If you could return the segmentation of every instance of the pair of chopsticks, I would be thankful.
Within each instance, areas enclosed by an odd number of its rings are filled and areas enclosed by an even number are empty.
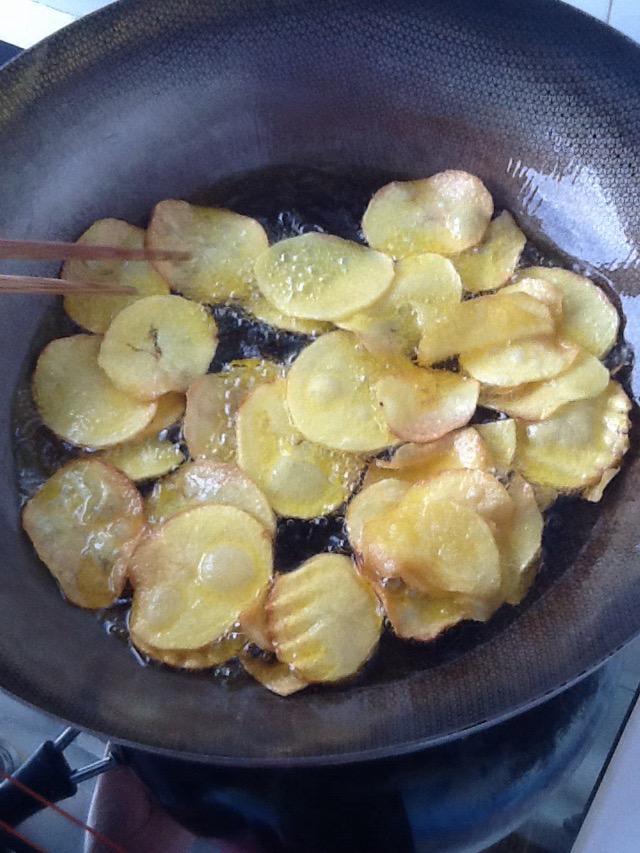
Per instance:
[[[77,243],[15,240],[0,239],[0,259],[49,260],[96,260],[113,259],[126,261],[177,260],[188,260],[189,253],[176,251],[103,246]],[[0,275],[0,293],[43,293],[53,295],[73,293],[134,294],[136,289],[118,283],[63,280],[41,277],[10,275]]]

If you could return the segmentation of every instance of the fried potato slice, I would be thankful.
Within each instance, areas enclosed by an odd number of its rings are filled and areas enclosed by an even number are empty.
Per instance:
[[[74,445],[97,448],[117,444],[135,436],[151,422],[157,410],[157,404],[153,401],[136,400],[115,387],[99,366],[98,359],[102,337],[82,334],[51,341],[40,354],[32,380],[32,394],[39,413],[45,425],[60,437]]]
[[[191,456],[209,458],[221,462],[236,462],[236,441],[235,426],[239,407],[253,389],[280,376],[282,368],[271,361],[260,359],[245,359],[233,362],[220,372],[208,374],[195,380],[189,388],[183,428],[185,440]]]
[[[490,466],[494,471],[502,474],[509,470],[512,464],[516,449],[516,425],[514,420],[510,418],[477,425],[475,428],[483,440],[488,451]],[[482,467],[480,466],[465,466],[469,467]]]
[[[130,625],[131,640],[139,647],[186,651],[200,648],[215,641],[231,630],[242,612],[258,598],[270,581],[273,563],[271,536],[255,518],[235,507],[223,505],[202,505],[171,518],[154,529],[138,546],[129,565],[129,575],[134,588]]]
[[[500,554],[489,524],[469,506],[449,500],[427,500],[419,490],[420,486],[413,486],[394,510],[365,523],[362,538],[363,567],[366,573],[372,572],[380,578],[398,577],[408,586],[421,592],[438,596],[444,593],[459,593],[476,598],[494,597],[501,584]]]
[[[340,330],[322,336],[301,352],[290,369],[287,379],[287,402],[294,424],[307,439],[330,448],[360,453],[376,451],[395,444],[397,440],[389,430],[374,390],[375,383],[386,373],[386,363],[370,354],[350,332]]]
[[[478,293],[499,288],[509,280],[514,272],[526,243],[526,238],[509,212],[505,211],[491,221],[480,244],[474,246],[455,256],[451,260],[461,278],[463,287],[467,292]]]
[[[107,449],[99,453],[99,458],[119,469],[133,481],[140,482],[161,477],[176,468],[184,462],[184,456],[179,446],[168,440],[154,437],[136,439]]]
[[[479,243],[485,234],[493,213],[493,202],[491,196],[480,179],[463,171],[448,170],[422,180],[389,183],[374,194],[366,210],[362,222],[362,227],[366,240],[371,246],[396,258],[402,258],[412,254],[431,252],[444,255],[455,255]]]
[[[381,378],[375,385],[375,390],[385,420],[392,434],[404,441],[426,442],[433,441],[466,424],[475,413],[480,385],[474,379],[444,370],[433,370],[409,365],[400,373],[391,373]]]
[[[326,553],[317,555],[306,561],[295,571],[277,576],[268,597],[266,606],[269,629],[279,660],[291,667],[295,675],[309,682],[337,681],[356,674],[370,656],[378,642],[382,628],[382,613],[376,596],[370,584],[359,576],[352,561],[346,556]]]
[[[548,380],[567,370],[576,359],[581,349],[577,345],[558,339],[554,336],[540,336],[523,339],[489,348],[469,351],[460,356],[460,364],[463,369],[479,382],[497,387],[505,387],[510,388],[532,382]]]
[[[38,555],[56,579],[67,599],[80,607],[92,609],[107,607],[118,599],[124,587],[129,560],[146,527],[141,497],[133,484],[124,474],[96,459],[79,459],[71,462],[59,469],[25,505],[22,515],[22,524],[33,544]]]
[[[380,515],[394,508],[407,492],[410,484],[393,478],[393,472],[389,472],[389,476],[373,484],[362,489],[349,503],[345,517],[345,524],[350,544],[357,558],[362,549],[362,537],[365,524]]]
[[[612,380],[603,392],[596,397],[565,404],[549,418],[539,422],[518,422],[515,467],[530,482],[552,487],[561,491],[581,489],[598,483],[606,470],[617,466],[629,446],[628,434],[630,426],[629,413],[631,404],[622,387]]]
[[[585,500],[592,502],[598,502],[603,498],[605,489],[620,471],[620,467],[612,467],[606,469],[597,483],[589,487],[583,491],[582,496]]]
[[[390,287],[394,275],[393,263],[387,256],[368,247],[328,234],[311,232],[280,241],[261,254],[255,263],[257,285],[265,297],[280,311],[287,315],[315,320],[330,321],[366,308],[385,293]]]
[[[165,430],[174,425],[181,419],[185,411],[186,402],[186,398],[184,394],[179,392],[169,392],[162,395],[156,399],[157,408],[153,418],[146,427],[136,434],[136,439],[141,439],[157,437]]]
[[[144,643],[138,636],[134,645],[139,652],[149,658],[172,667],[191,670],[202,669],[207,669],[221,665],[238,656],[244,644],[244,638],[239,635],[230,634],[196,649],[160,649]]]
[[[516,278],[539,278],[556,286],[561,291],[563,299],[563,319],[558,331],[560,336],[579,345],[599,358],[604,358],[616,341],[619,329],[620,319],[618,312],[603,290],[587,278],[567,270],[558,268],[535,267],[518,271]]]
[[[427,366],[469,351],[503,345],[524,338],[553,334],[555,329],[549,310],[541,301],[525,293],[509,293],[501,292],[464,301],[450,309],[422,338],[419,345],[418,362]]]
[[[197,377],[207,372],[217,347],[217,329],[214,319],[203,307],[179,296],[170,295],[145,297],[121,311],[112,322],[102,342],[98,362],[115,386],[131,396],[141,399],[155,399],[171,391],[184,392]]]
[[[436,441],[425,443],[407,443],[398,448],[391,460],[373,459],[369,465],[363,483],[363,488],[390,477],[411,484],[433,477],[446,470],[466,468],[477,468],[481,470],[489,470],[489,455],[486,444],[477,429],[472,426],[449,433]],[[515,452],[515,424],[513,442]]]
[[[261,292],[256,290],[244,304],[244,308],[248,311],[259,321],[280,329],[298,334],[313,336],[317,336],[333,330],[335,327],[333,323],[326,321],[307,319],[286,314],[276,308]]]
[[[153,261],[155,268],[169,283],[173,289],[189,299],[214,304],[237,300],[243,301],[251,296],[254,283],[253,267],[258,256],[268,248],[268,237],[262,225],[254,219],[223,209],[196,206],[180,200],[164,200],[155,206],[147,231],[146,241],[149,248],[192,252],[188,261]]]
[[[254,655],[250,649],[245,649],[240,654],[240,660],[244,670],[262,685],[272,692],[279,696],[286,697],[298,692],[308,686],[308,682],[303,680],[293,673],[290,667],[273,656],[267,659],[264,655]]]
[[[253,644],[263,651],[275,654],[275,650],[272,642],[268,634],[267,616],[265,608],[266,600],[269,590],[265,589],[264,594],[240,615],[239,620],[240,630],[246,642]]]
[[[526,420],[539,421],[550,417],[562,406],[568,403],[597,396],[605,390],[609,381],[609,372],[603,364],[586,350],[581,350],[569,367],[557,375],[545,381],[528,384],[504,393],[496,394],[493,388],[485,387],[481,390],[480,404],[488,408],[504,412],[512,417]]]
[[[275,518],[266,497],[258,487],[244,472],[234,465],[207,460],[195,460],[184,464],[171,475],[164,478],[156,484],[146,501],[146,512],[149,523],[154,526],[159,524],[178,514],[203,504],[220,504],[233,506],[244,511],[255,518],[271,536],[275,535]]]
[[[333,450],[307,440],[292,422],[286,402],[286,384],[283,378],[272,383],[257,387],[239,409],[237,424],[238,464],[258,485],[266,495],[272,508],[280,515],[301,518],[316,518],[333,511],[345,501],[354,489],[365,463],[360,456]]]
[[[536,503],[541,513],[550,508],[555,502],[559,496],[559,491],[550,486],[546,486],[535,483],[531,483]]]
[[[537,558],[541,549],[543,526],[544,522],[536,501],[533,487],[517,474],[510,479],[507,489],[514,506],[514,514],[512,524],[506,533],[503,552],[503,576],[500,594],[501,599],[512,605],[518,604],[525,596],[533,581],[537,567]]]
[[[141,297],[168,294],[169,288],[166,282],[147,261],[125,261],[112,258],[90,261],[74,259],[68,260],[63,266],[60,277],[65,280],[77,281],[106,282],[133,287],[138,295],[67,294],[64,298],[65,312],[81,327],[95,333],[104,334],[117,313]],[[85,245],[99,245],[143,249],[145,231],[118,219],[103,219],[93,223],[76,242]]]
[[[516,293],[524,293],[535,298],[547,306],[555,323],[559,324],[562,318],[563,304],[563,295],[560,289],[555,285],[540,278],[520,277],[517,281],[502,288],[500,292],[504,295]]]
[[[410,255],[397,262],[391,289],[371,306],[350,316],[337,319],[335,324],[344,329],[353,331],[370,352],[381,357],[402,355],[411,357],[415,352],[421,337],[448,308],[460,302],[462,291],[460,278],[451,262],[440,255],[433,254]]]

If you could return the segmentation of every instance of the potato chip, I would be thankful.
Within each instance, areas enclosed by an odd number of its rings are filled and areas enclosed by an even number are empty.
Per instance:
[[[366,210],[362,222],[363,234],[371,246],[396,258],[403,258],[411,254],[432,252],[444,255],[455,255],[479,243],[487,230],[493,211],[493,200],[479,178],[462,171],[450,170],[433,175],[428,179],[389,183],[374,194]]]
[[[484,349],[479,349],[466,352],[460,356],[460,366],[474,378],[480,382],[494,386],[511,388],[527,383],[551,379],[566,370],[576,359],[580,351],[577,345],[558,339],[553,336],[536,336]]]
[[[268,238],[263,227],[254,219],[223,209],[199,207],[180,200],[165,200],[156,205],[147,230],[146,241],[149,248],[192,252],[188,261],[153,261],[155,268],[169,283],[173,289],[190,299],[213,304],[223,303],[233,300],[247,300],[251,295],[254,283],[253,267],[258,256],[268,248]]]
[[[504,419],[483,424],[478,424],[475,428],[481,437],[488,451],[490,466],[494,471],[500,474],[506,473],[510,468],[516,451],[516,425],[513,419]],[[469,467],[482,467],[480,466],[465,466]]]
[[[235,507],[223,505],[202,505],[171,518],[154,529],[138,546],[130,563],[129,572],[134,591],[130,622],[131,639],[139,647],[186,651],[200,648],[218,639],[231,630],[242,612],[258,598],[270,581],[273,562],[271,536],[255,518]]]
[[[618,382],[612,381],[599,396],[566,404],[559,409],[549,418],[539,422],[519,422],[517,426],[517,446],[515,467],[530,482],[552,487],[562,491],[579,489],[598,483],[606,469],[615,467],[629,447],[629,412],[632,405]]]
[[[393,477],[392,472],[388,472],[389,476],[372,485],[362,489],[350,502],[347,508],[345,519],[346,529],[350,544],[357,557],[362,548],[362,536],[365,524],[374,518],[394,508],[408,490],[409,484]]]
[[[263,651],[276,654],[272,642],[268,634],[267,614],[265,608],[266,600],[269,590],[265,589],[264,594],[259,598],[248,608],[240,614],[239,621],[240,630],[246,642],[253,644]]]
[[[183,427],[185,440],[191,456],[209,458],[221,462],[236,462],[236,441],[235,426],[239,407],[253,389],[259,385],[273,380],[281,374],[281,367],[273,362],[261,359],[245,359],[233,362],[220,372],[201,376],[192,383],[187,392],[187,403]]]
[[[337,319],[335,324],[344,329],[353,331],[370,352],[381,357],[401,355],[413,356],[421,337],[447,308],[460,302],[462,291],[460,278],[449,260],[435,253],[407,256],[396,264],[394,278],[390,290],[370,307],[349,316]]]
[[[80,459],[69,463],[58,470],[26,504],[22,514],[22,523],[40,558],[59,583],[63,593],[70,602],[84,608],[94,609],[107,607],[118,599],[124,587],[129,560],[146,527],[141,497],[132,482],[118,470],[96,459]]]
[[[599,360],[585,350],[581,350],[569,367],[554,377],[544,381],[528,384],[504,393],[496,394],[494,388],[484,387],[480,395],[480,405],[500,411],[517,418],[537,421],[547,419],[562,406],[568,403],[597,396],[605,390],[609,381],[609,372]]]
[[[67,293],[64,298],[64,308],[68,315],[83,328],[95,333],[104,334],[117,313],[141,297],[168,294],[169,288],[165,280],[146,261],[126,261],[111,258],[91,261],[75,259],[68,260],[63,266],[60,277],[65,280],[118,284],[134,288],[138,295]],[[140,249],[144,247],[144,230],[117,219],[103,219],[93,223],[76,242],[85,245],[101,245]]]
[[[309,682],[337,681],[356,674],[370,656],[378,642],[382,627],[382,615],[376,595],[368,582],[359,576],[351,560],[346,556],[334,554],[319,554],[305,562],[295,571],[277,576],[267,600],[268,623],[278,659],[292,668],[295,675]]]
[[[501,293],[504,295],[516,293],[524,293],[535,298],[547,306],[555,323],[559,324],[562,318],[563,304],[563,295],[559,288],[553,284],[540,278],[519,277],[517,281],[502,288]]]
[[[385,420],[392,434],[401,440],[420,442],[434,441],[469,422],[475,412],[479,393],[479,384],[473,379],[444,370],[431,370],[409,365],[401,372],[388,374],[377,381],[375,391]]]
[[[176,468],[184,462],[184,456],[179,446],[168,440],[151,437],[142,439],[136,439],[123,444],[113,446],[99,453],[98,458],[112,465],[120,470],[136,483],[161,477]]]
[[[469,299],[453,307],[426,332],[419,344],[418,361],[427,366],[469,351],[503,345],[521,339],[554,333],[554,325],[548,307],[527,293],[500,293]]]
[[[141,399],[155,399],[171,391],[184,392],[197,377],[207,372],[217,347],[217,328],[214,320],[203,307],[179,296],[149,296],[139,300],[119,313],[111,324],[102,342],[98,362],[116,387],[133,397]]]
[[[240,655],[240,660],[244,670],[267,689],[279,696],[286,697],[298,692],[308,686],[308,682],[304,681],[294,674],[289,666],[279,661],[274,656],[267,658],[262,655],[254,655],[250,649],[244,649]]]
[[[333,330],[335,327],[333,323],[325,321],[301,318],[286,314],[279,310],[260,292],[256,290],[244,304],[244,308],[248,311],[259,321],[280,329],[302,335],[317,336]]]
[[[172,667],[191,670],[202,669],[207,669],[221,665],[238,656],[244,644],[244,638],[239,635],[228,635],[205,645],[200,648],[183,650],[177,649],[160,649],[146,644],[137,636],[134,645],[140,653],[151,659]]]
[[[102,341],[102,337],[82,334],[52,341],[41,353],[32,379],[32,391],[35,404],[45,425],[60,437],[74,445],[98,448],[120,443],[136,435],[152,421],[157,409],[156,402],[136,400],[115,387],[98,365],[98,356]]]
[[[370,305],[388,290],[393,278],[393,263],[387,256],[368,247],[328,234],[310,232],[278,242],[260,255],[255,264],[257,285],[265,297],[280,311],[287,315],[315,320],[331,321],[358,311]]]
[[[237,424],[238,464],[258,485],[266,495],[272,508],[280,515],[301,518],[315,518],[331,512],[344,503],[355,487],[364,464],[362,458],[352,454],[336,451],[310,441],[294,426],[285,401],[286,385],[284,378],[256,388],[239,409]]]
[[[504,538],[503,561],[503,577],[500,594],[502,599],[511,605],[516,605],[524,598],[535,576],[535,562],[541,548],[543,525],[543,518],[536,502],[533,487],[520,476],[514,475],[511,479],[507,488],[514,505],[513,521]]]
[[[550,486],[546,486],[534,483],[531,483],[536,503],[541,513],[550,508],[555,502],[559,496],[559,491]]]
[[[331,448],[359,453],[376,451],[398,443],[387,426],[374,389],[375,383],[386,373],[386,363],[370,354],[349,331],[337,331],[322,336],[301,352],[290,369],[287,380],[287,402],[294,424],[308,440]]]
[[[603,498],[605,489],[620,471],[620,467],[612,467],[606,469],[597,483],[585,489],[582,494],[582,497],[586,500],[593,503],[598,502]]]
[[[526,238],[509,212],[505,211],[489,224],[481,243],[466,250],[451,259],[460,277],[465,291],[476,293],[497,289],[506,283],[514,272],[526,243]]]
[[[617,310],[601,288],[588,279],[564,269],[541,267],[523,269],[517,273],[517,278],[540,278],[558,287],[563,296],[563,319],[558,331],[560,336],[577,344],[599,358],[604,357],[613,346],[617,338],[620,320]]]
[[[146,427],[136,434],[136,439],[142,439],[156,437],[165,430],[174,425],[181,419],[185,411],[186,402],[186,398],[183,393],[175,392],[169,392],[156,399],[157,408],[154,417]]]
[[[151,525],[157,525],[180,513],[203,504],[222,504],[237,507],[254,517],[273,536],[275,532],[275,518],[266,497],[258,487],[242,470],[231,464],[217,463],[211,460],[196,460],[182,465],[178,471],[156,483],[152,492],[146,500],[146,511],[148,520]]]

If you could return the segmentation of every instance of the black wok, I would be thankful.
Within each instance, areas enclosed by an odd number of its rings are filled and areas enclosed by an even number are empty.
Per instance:
[[[627,319],[625,338],[634,347],[640,337],[638,251],[640,179],[640,48],[592,20],[553,0],[367,0],[192,0],[124,0],[72,26],[23,55],[0,73],[0,231],[5,237],[74,239],[93,219],[112,215],[143,224],[153,204],[164,197],[205,198],[223,178],[273,166],[331,167],[341,175],[380,172],[402,176],[423,176],[450,166],[480,174],[500,205],[513,211],[530,237],[611,282]],[[516,714],[582,678],[640,631],[640,537],[636,432],[626,466],[599,506],[566,505],[560,534],[551,526],[546,541],[549,559],[532,594],[519,609],[505,608],[487,626],[465,626],[428,649],[386,647],[355,684],[310,690],[284,700],[241,678],[224,683],[138,664],[125,645],[106,634],[93,615],[68,606],[20,530],[11,418],[12,397],[36,331],[54,304],[49,299],[4,296],[0,316],[2,448],[0,498],[0,686],[52,715],[125,743],[235,766],[335,763],[412,751]],[[55,273],[55,267],[5,263],[2,271]]]

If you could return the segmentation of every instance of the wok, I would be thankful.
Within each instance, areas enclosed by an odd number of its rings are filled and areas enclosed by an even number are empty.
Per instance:
[[[73,239],[93,220],[110,215],[143,224],[154,203],[164,198],[208,199],[223,179],[275,166],[333,169],[333,174],[423,176],[451,166],[481,175],[499,205],[512,210],[530,238],[611,283],[626,317],[625,338],[633,348],[640,337],[638,253],[640,174],[640,50],[629,41],[555,0],[392,0],[152,0],[123,0],[77,23],[24,54],[0,73],[0,233],[16,238]],[[637,430],[624,469],[598,507],[567,503],[558,526],[547,529],[547,563],[532,593],[520,608],[505,608],[486,626],[466,625],[428,648],[386,646],[355,683],[279,698],[247,680],[214,683],[210,678],[139,665],[125,646],[106,634],[93,615],[67,605],[21,531],[12,438],[12,399],[20,376],[33,360],[29,342],[54,307],[53,299],[4,296],[0,315],[2,452],[0,494],[0,686],[50,714],[123,743],[235,766],[337,763],[408,752],[517,714],[582,678],[640,631],[640,577]],[[55,273],[54,267],[4,263],[3,272]]]

